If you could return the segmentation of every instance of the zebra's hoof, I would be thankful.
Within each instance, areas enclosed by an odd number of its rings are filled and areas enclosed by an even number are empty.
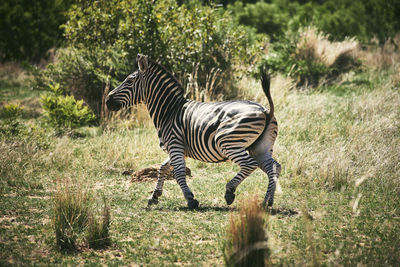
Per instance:
[[[225,197],[225,198],[227,205],[231,205],[234,201],[235,197],[235,194],[230,192],[226,192]]]
[[[197,209],[199,206],[199,202],[195,199],[189,199],[188,202],[188,207],[190,210]]]
[[[156,197],[160,197],[162,195],[162,191],[160,190],[154,190],[153,195]]]
[[[148,206],[155,205],[159,203],[159,200],[154,198],[150,198],[148,201]]]

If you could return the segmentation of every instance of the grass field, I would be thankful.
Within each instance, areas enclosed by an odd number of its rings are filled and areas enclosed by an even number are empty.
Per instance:
[[[237,198],[229,208],[224,201],[225,184],[239,169],[231,163],[208,164],[188,159],[187,164],[192,173],[188,183],[200,203],[200,209],[192,211],[188,210],[179,186],[173,181],[166,181],[164,193],[156,207],[146,211],[147,200],[156,182],[130,182],[130,177],[121,174],[126,170],[137,170],[163,161],[166,156],[158,146],[156,131],[146,119],[116,123],[108,131],[95,127],[79,129],[80,137],[57,134],[43,122],[37,91],[32,91],[24,83],[26,78],[9,77],[1,83],[0,93],[1,109],[8,102],[19,103],[23,108],[22,117],[12,124],[5,115],[1,117],[0,163],[0,265],[84,265],[136,265],[159,266],[179,265],[196,266],[223,266],[223,246],[231,212],[236,214],[240,202],[254,195],[263,198],[267,185],[266,175],[258,169],[238,187]],[[341,265],[400,266],[400,98],[399,83],[392,78],[399,74],[389,71],[368,71],[350,75],[338,84],[307,91],[291,90],[277,78],[273,82],[272,89],[280,130],[274,151],[275,157],[283,167],[280,179],[281,192],[276,196],[273,210],[267,216],[265,228],[268,236],[271,263],[281,265]],[[54,195],[65,185],[72,185],[91,196],[93,203],[100,205],[104,198],[111,210],[111,246],[100,250],[89,249],[82,240],[76,253],[62,253],[57,251],[52,220]],[[251,80],[252,89],[242,90],[242,96],[265,103],[259,83]]]

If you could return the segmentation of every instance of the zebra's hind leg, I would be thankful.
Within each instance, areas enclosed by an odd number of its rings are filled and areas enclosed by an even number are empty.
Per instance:
[[[264,199],[262,204],[265,206],[271,207],[273,205],[274,199],[274,195],[276,187],[278,177],[279,177],[281,170],[281,166],[278,162],[273,159],[270,153],[268,153],[262,156],[255,156],[255,158],[259,164],[259,166],[268,176],[269,181],[268,186],[268,188]]]
[[[168,169],[170,166],[170,160],[168,157],[161,165],[158,171],[158,178],[156,187],[148,201],[148,206],[155,205],[153,204],[158,204],[158,196],[159,198],[162,194],[165,177],[165,174]]]
[[[257,168],[257,162],[244,150],[231,150],[233,151],[227,150],[225,153],[228,158],[239,165],[241,169],[240,170],[233,179],[229,181],[226,185],[225,200],[228,205],[232,204],[235,198],[235,193],[237,186]]]
[[[249,154],[258,162],[258,166],[268,175],[269,182],[267,191],[263,202],[263,206],[272,206],[274,201],[274,195],[278,178],[280,174],[281,168],[280,164],[272,158],[273,148],[277,135],[278,131],[278,127],[277,122],[275,117],[272,117],[270,122],[268,126],[258,140],[248,148]]]

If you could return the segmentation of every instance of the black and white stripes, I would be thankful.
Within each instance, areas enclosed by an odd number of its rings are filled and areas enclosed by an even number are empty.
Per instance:
[[[188,157],[207,162],[218,162],[230,160],[238,164],[241,169],[237,174],[226,186],[225,198],[228,204],[233,203],[237,186],[258,167],[268,174],[269,182],[264,204],[272,205],[276,183],[280,170],[280,166],[272,157],[272,150],[277,134],[277,123],[273,113],[274,109],[269,90],[269,79],[265,72],[262,73],[262,85],[270,105],[270,112],[260,104],[249,101],[229,101],[213,103],[207,103],[192,101],[184,98],[184,90],[180,83],[162,66],[142,55],[138,55],[138,62],[139,70],[128,76],[122,84],[110,92],[106,100],[107,107],[112,110],[116,110],[140,103],[145,104],[157,130],[161,146],[169,155],[168,159],[161,165],[157,185],[149,201],[149,205],[158,203],[158,198],[162,195],[165,168],[170,164],[174,170],[174,175],[188,203],[189,208],[198,208],[198,202],[194,197],[186,182],[185,165],[184,157]]]

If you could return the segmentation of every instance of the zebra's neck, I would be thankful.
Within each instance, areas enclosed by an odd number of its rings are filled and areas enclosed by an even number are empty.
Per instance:
[[[187,101],[183,96],[184,91],[182,86],[171,73],[167,71],[161,66],[153,62],[149,66],[146,82],[146,104],[150,115],[156,128],[160,129],[174,118],[176,114]]]

